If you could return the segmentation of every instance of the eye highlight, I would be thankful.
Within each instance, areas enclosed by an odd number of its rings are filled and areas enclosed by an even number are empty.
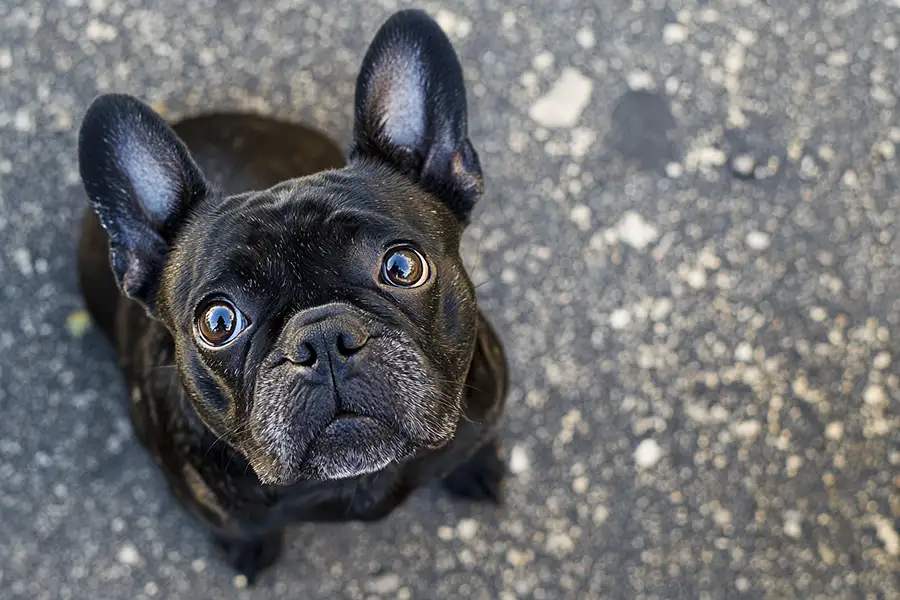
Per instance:
[[[228,300],[224,298],[215,298],[199,306],[195,319],[195,325],[196,333],[202,343],[213,348],[223,347],[235,339],[249,324],[247,318]]]
[[[425,283],[430,275],[430,266],[421,253],[407,245],[393,246],[384,254],[382,262],[382,278],[384,282],[395,287],[406,288],[415,288]]]

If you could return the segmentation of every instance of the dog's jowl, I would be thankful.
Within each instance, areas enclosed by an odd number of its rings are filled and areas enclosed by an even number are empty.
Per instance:
[[[460,237],[482,192],[482,167],[467,134],[466,94],[458,57],[440,28],[421,11],[402,11],[383,24],[365,56],[357,82],[353,136],[346,161],[324,137],[301,127],[252,116],[212,115],[170,125],[143,102],[122,94],[101,95],[86,111],[79,139],[80,171],[89,201],[79,252],[79,279],[91,315],[114,346],[131,395],[130,410],[135,432],[158,463],[176,497],[203,524],[234,567],[251,580],[279,557],[284,525],[296,521],[369,520],[385,517],[418,485],[437,480],[457,496],[497,502],[505,467],[498,455],[496,427],[506,392],[506,363],[498,338],[477,307],[474,290],[459,255]]]

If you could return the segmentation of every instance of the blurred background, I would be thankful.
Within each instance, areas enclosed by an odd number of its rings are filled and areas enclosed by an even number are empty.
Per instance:
[[[900,370],[894,356],[900,336],[898,148],[900,144],[900,5],[897,0],[763,1],[751,0],[558,0],[541,3],[486,0],[414,4],[389,0],[321,1],[4,0],[0,5],[0,542],[0,597],[12,599],[400,598],[535,599],[900,598]],[[426,488],[384,522],[366,525],[304,525],[290,530],[287,557],[253,589],[241,589],[194,524],[171,500],[162,477],[131,435],[123,388],[109,348],[85,321],[74,275],[74,251],[84,198],[77,172],[76,135],[84,109],[99,91],[137,94],[170,119],[228,108],[313,124],[345,146],[349,138],[354,80],[364,50],[380,23],[399,7],[427,9],[448,32],[463,62],[469,87],[470,132],[486,171],[487,191],[464,245],[483,306],[502,332],[513,374],[504,438],[512,472],[503,510],[457,502]]]

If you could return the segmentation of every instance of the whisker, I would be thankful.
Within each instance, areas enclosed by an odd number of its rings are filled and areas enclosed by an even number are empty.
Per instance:
[[[493,275],[484,281],[474,285],[474,289],[478,289],[494,280],[494,276]]]
[[[487,394],[488,392],[465,382],[460,385],[464,388],[469,389],[483,394]],[[438,383],[451,384],[457,384],[457,382],[450,380],[443,379],[435,377],[431,377],[430,380]]]
[[[213,447],[221,441],[227,436],[238,435],[245,432],[250,426],[249,421],[245,421],[230,429],[226,430],[216,438],[216,440],[212,442],[204,455],[204,458],[211,451]]]

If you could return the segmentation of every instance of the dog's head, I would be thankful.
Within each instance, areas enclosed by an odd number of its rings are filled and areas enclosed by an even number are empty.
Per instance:
[[[467,137],[466,97],[460,64],[450,43],[436,23],[419,11],[402,11],[383,24],[364,59],[356,88],[354,133],[347,167],[285,182],[269,189],[225,197],[209,184],[176,134],[146,105],[126,95],[103,95],[88,108],[79,137],[80,172],[89,198],[109,237],[112,269],[122,291],[168,327],[175,341],[178,368],[195,410],[208,427],[246,457],[263,483],[288,484],[302,478],[337,479],[376,471],[423,448],[440,448],[453,437],[460,414],[464,382],[474,350],[476,325],[475,293],[459,255],[460,235],[482,190],[481,165]]]

